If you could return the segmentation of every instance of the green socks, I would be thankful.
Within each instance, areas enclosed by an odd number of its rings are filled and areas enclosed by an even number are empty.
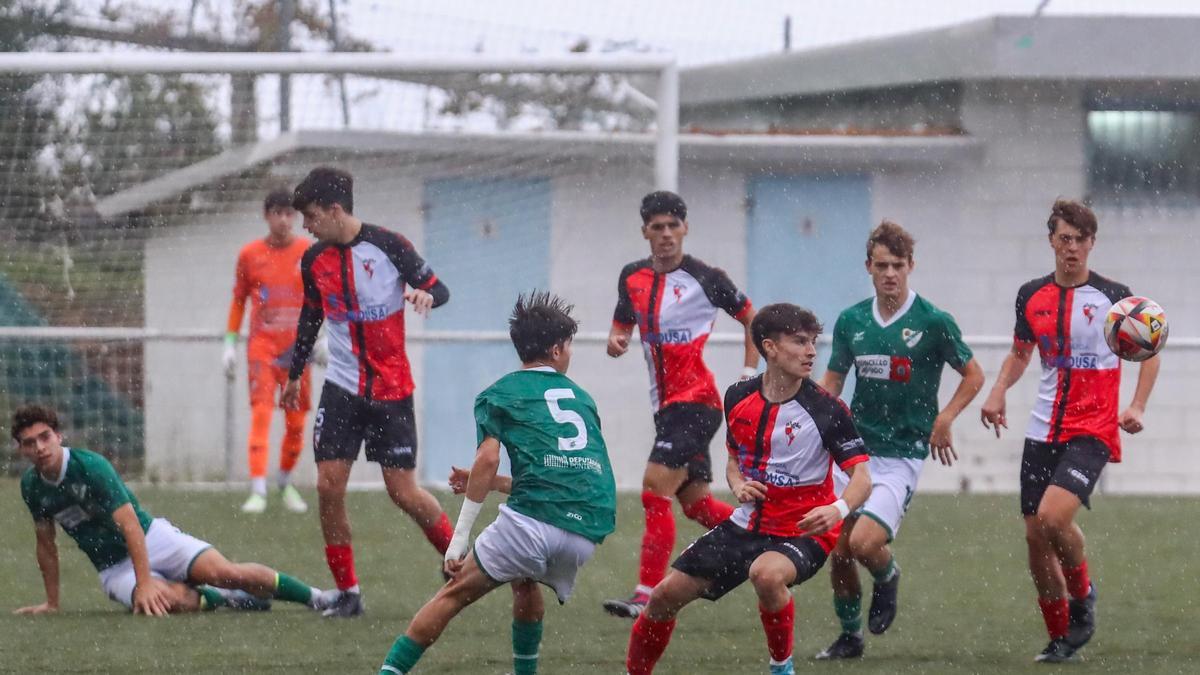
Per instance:
[[[200,596],[200,607],[201,611],[210,611],[228,605],[228,601],[222,593],[213,587],[205,585],[195,587]]]
[[[379,671],[379,675],[406,675],[420,659],[425,649],[405,635],[401,635],[394,643]]]
[[[884,583],[891,580],[894,575],[897,568],[894,556],[889,559],[887,564],[878,572],[870,571],[876,583]]]
[[[276,572],[276,578],[275,589],[273,595],[275,599],[309,605],[313,594],[313,589],[302,582],[284,573]]]
[[[514,675],[535,675],[537,670],[540,644],[543,632],[543,621],[529,622],[514,620],[512,626],[512,634]]]
[[[841,623],[843,633],[850,633],[854,634],[861,633],[862,626],[861,613],[861,596],[857,595],[852,597],[844,598],[834,595],[834,605],[835,611]]]

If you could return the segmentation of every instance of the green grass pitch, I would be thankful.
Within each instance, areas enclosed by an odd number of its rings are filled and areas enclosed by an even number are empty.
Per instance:
[[[63,613],[53,617],[16,617],[8,610],[44,600],[33,549],[33,533],[15,481],[4,481],[0,530],[5,544],[0,556],[0,595],[7,607],[0,617],[0,672],[276,672],[375,673],[396,634],[439,584],[437,557],[416,528],[380,493],[351,493],[349,503],[367,615],[357,620],[328,620],[280,602],[270,614],[212,613],[156,619],[132,617],[104,597],[86,559],[60,531]],[[1023,532],[1014,496],[921,495],[915,501],[895,549],[904,572],[898,621],[885,637],[868,636],[866,659],[858,663],[818,664],[808,659],[837,635],[826,571],[797,589],[796,653],[799,671],[873,673],[997,673],[1046,671],[1031,662],[1046,640],[1025,568]],[[1099,594],[1097,635],[1069,672],[1200,673],[1200,499],[1099,496],[1096,511],[1081,516]],[[600,600],[627,593],[634,581],[642,515],[636,495],[626,493],[620,500],[619,527],[581,574],[574,598],[562,608],[549,595],[541,673],[621,673],[630,623],[603,614]],[[277,508],[258,518],[239,515],[240,492],[200,492],[143,488],[137,492],[146,509],[209,541],[232,559],[260,561],[320,586],[330,585],[315,513],[296,516]],[[673,640],[657,672],[667,674],[766,672],[766,651],[752,591],[746,585],[718,603],[698,602],[683,611]],[[418,673],[504,673],[511,670],[509,631],[510,594],[502,588],[459,616],[418,667]],[[680,516],[680,548],[702,532]],[[481,516],[480,527],[493,519],[494,505]],[[459,500],[440,494],[455,513]]]

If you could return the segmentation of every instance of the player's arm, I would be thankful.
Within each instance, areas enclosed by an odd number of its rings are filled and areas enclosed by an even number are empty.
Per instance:
[[[845,385],[846,377],[846,373],[840,373],[830,369],[827,369],[819,382],[820,386],[832,395],[836,397],[840,397]]]
[[[444,570],[451,575],[457,574],[468,549],[471,530],[486,498],[492,487],[500,462],[500,441],[488,435],[478,446],[475,459],[466,486],[464,503],[459,513],[453,536],[444,556]]]
[[[949,466],[959,458],[953,446],[951,427],[954,421],[976,396],[983,386],[985,377],[982,369],[976,359],[972,358],[960,367],[955,369],[961,376],[960,382],[949,402],[943,408],[935,419],[930,437],[930,446],[933,454],[944,466]]]
[[[628,278],[634,268],[632,265],[623,269],[619,277],[617,293],[617,303],[614,310],[612,323],[607,343],[607,354],[614,358],[622,356],[628,350],[634,326],[637,321],[637,316],[633,306],[627,283]]]
[[[607,354],[611,357],[615,358],[623,355],[628,349],[632,335],[633,329],[633,325],[622,324],[614,321],[610,329],[607,344]]]
[[[759,362],[760,355],[754,341],[751,329],[751,324],[756,313],[753,307],[747,302],[746,309],[735,317],[744,327],[744,367],[742,372],[741,379],[748,379],[756,374]]]
[[[14,614],[30,615],[56,613],[60,607],[59,560],[56,542],[56,534],[55,523],[52,519],[40,519],[34,521],[36,540],[36,555],[37,563],[43,579],[46,601],[39,605],[24,607],[15,610]]]
[[[156,616],[165,616],[170,612],[171,604],[166,585],[151,574],[147,545],[141,525],[131,503],[127,502],[112,512],[111,516],[118,530],[124,539],[129,556],[134,568],[136,583],[133,593],[133,612]]]
[[[854,361],[854,356],[850,349],[850,343],[846,336],[847,328],[846,319],[839,315],[832,333],[832,342],[829,359],[825,372],[819,382],[820,386],[835,397],[840,397],[844,389],[847,375]]]
[[[280,398],[281,407],[294,410],[299,405],[300,381],[316,343],[324,318],[322,299],[311,270],[312,262],[316,255],[317,246],[308,250],[302,259],[301,270],[304,298],[298,322],[297,335],[288,375],[288,382]]]
[[[1001,427],[1008,428],[1006,413],[1006,393],[1021,377],[1030,363],[1035,343],[1017,340],[1003,362],[994,384],[981,409],[981,420],[985,428],[992,427],[999,439]]]
[[[464,494],[471,472],[470,470],[452,466],[448,481],[448,485],[454,495]],[[496,475],[493,479],[490,490],[507,494],[511,494],[512,480],[509,476]]]
[[[245,305],[250,293],[250,286],[246,269],[246,263],[244,254],[239,254],[236,267],[234,288],[228,314],[222,359],[226,374],[229,378],[233,376],[236,363],[236,347],[238,336],[244,315]]]
[[[1127,433],[1136,434],[1144,429],[1142,419],[1148,399],[1155,384],[1161,365],[1160,356],[1156,355],[1141,363],[1134,396],[1128,408],[1120,415],[1119,424]]]
[[[767,495],[767,487],[759,481],[745,479],[740,469],[737,458],[731,454],[727,462],[727,469],[726,474],[727,482],[736,499],[741,503],[764,500]]]

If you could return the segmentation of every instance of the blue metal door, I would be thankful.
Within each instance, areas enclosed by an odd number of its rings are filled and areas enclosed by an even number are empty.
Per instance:
[[[507,331],[507,320],[518,294],[533,289],[549,290],[549,270],[551,191],[549,179],[455,178],[426,181],[424,194],[425,226],[425,255],[434,270],[452,291],[449,303],[433,311],[428,326],[429,330]],[[470,467],[476,445],[473,411],[474,397],[497,378],[521,366],[510,343],[506,340],[492,343],[464,342],[426,345],[422,397],[424,407],[420,443],[422,480],[443,485],[452,465]]]
[[[860,175],[763,175],[750,177],[747,186],[748,207],[747,242],[749,294],[757,308],[775,302],[790,302],[813,310],[825,326],[825,335],[831,334],[836,317],[842,310],[872,294],[872,288],[864,267],[866,238],[871,228],[871,211],[869,177]],[[821,349],[818,371],[823,372],[829,350]]]

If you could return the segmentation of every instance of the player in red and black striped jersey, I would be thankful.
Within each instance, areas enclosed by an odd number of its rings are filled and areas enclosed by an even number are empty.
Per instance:
[[[634,619],[645,604],[650,589],[664,577],[675,542],[675,525],[671,499],[677,498],[686,516],[710,529],[730,516],[732,507],[712,497],[707,484],[713,480],[709,446],[721,423],[721,404],[714,377],[703,361],[703,351],[718,312],[722,310],[746,326],[743,380],[755,372],[759,356],[750,339],[749,327],[755,313],[749,300],[722,271],[683,253],[683,241],[689,230],[686,203],[675,193],[660,191],[645,195],[640,208],[643,237],[650,243],[651,257],[627,265],[620,273],[618,299],[607,349],[609,356],[618,357],[626,353],[636,324],[649,370],[656,435],[644,476],[642,497],[646,524],[640,554],[639,581],[631,598],[606,600],[603,608],[617,616]]]
[[[1056,201],[1048,222],[1049,242],[1055,254],[1055,273],[1024,284],[1018,293],[1013,347],[980,414],[984,425],[993,427],[998,438],[1001,426],[1007,428],[1005,393],[1026,370],[1036,346],[1042,371],[1038,397],[1028,425],[1021,467],[1021,510],[1025,520],[1031,573],[1039,596],[1039,603],[1051,641],[1036,660],[1050,662],[1067,661],[1094,633],[1096,591],[1089,577],[1082,532],[1074,520],[1080,505],[1086,505],[1105,464],[1122,459],[1118,427],[1131,434],[1143,430],[1142,416],[1160,367],[1157,356],[1142,363],[1132,404],[1118,415],[1121,362],[1106,345],[1103,330],[1106,313],[1114,303],[1133,294],[1127,287],[1088,270],[1088,257],[1094,245],[1098,222],[1090,209],[1076,201]]]
[[[320,517],[328,564],[342,595],[326,616],[356,616],[363,613],[344,498],[351,467],[365,441],[367,460],[379,463],[390,498],[416,522],[439,553],[444,553],[454,531],[436,499],[419,485],[415,476],[417,441],[412,395],[414,387],[404,342],[404,312],[406,303],[423,315],[448,300],[449,292],[404,236],[363,222],[353,215],[353,177],[341,170],[322,167],[312,170],[294,191],[293,207],[304,215],[304,227],[320,241],[306,252],[300,265],[305,295],[283,404],[294,407],[300,390],[299,380],[323,322],[328,324],[329,363],[314,426],[314,455],[317,461]]]
[[[691,544],[673,564],[674,570],[653,589],[648,604],[633,625],[626,662],[629,675],[650,674],[669,642],[678,610],[698,598],[716,600],[749,579],[755,590],[770,655],[770,672],[774,675],[795,675],[792,658],[794,607],[789,588],[810,578],[820,569],[837,540],[843,518],[863,505],[871,490],[865,444],[856,430],[846,406],[810,379],[821,325],[813,314],[794,305],[776,304],[762,308],[752,323],[753,339],[768,363],[765,374],[731,385],[724,396],[728,453],[726,477],[740,504],[734,515]],[[840,500],[833,494],[833,462],[851,476]]]

